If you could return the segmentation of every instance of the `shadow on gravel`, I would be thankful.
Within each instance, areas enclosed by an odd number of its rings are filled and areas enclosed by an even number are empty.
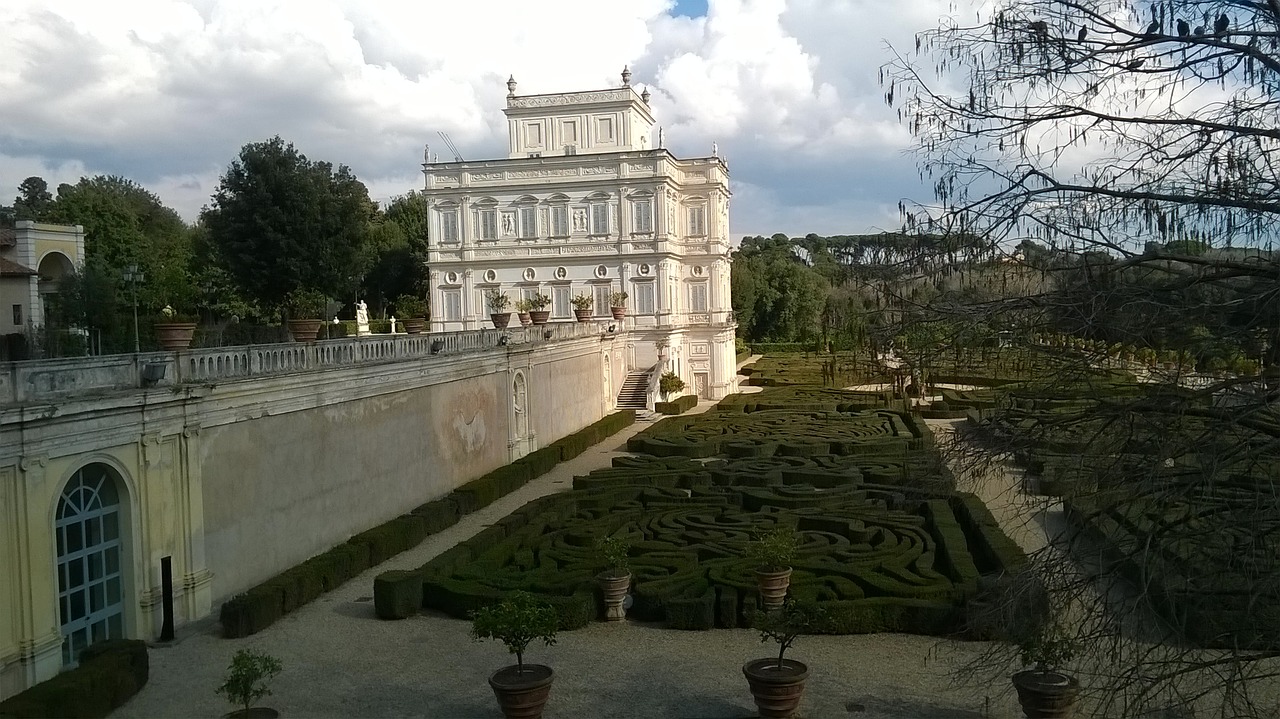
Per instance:
[[[912,699],[889,699],[868,696],[851,699],[844,705],[850,719],[920,719],[924,717],[931,719],[982,719],[986,715],[979,711],[942,706],[924,701]]]

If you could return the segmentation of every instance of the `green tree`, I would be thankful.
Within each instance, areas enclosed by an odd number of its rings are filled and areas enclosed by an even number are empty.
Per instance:
[[[53,207],[54,201],[53,195],[49,192],[47,182],[39,176],[32,176],[25,179],[18,187],[19,194],[15,197],[12,208],[15,219],[25,220],[46,221]]]
[[[375,218],[376,205],[369,199],[367,189],[344,165],[335,170],[329,162],[312,161],[278,136],[267,141],[245,145],[222,177],[211,204],[201,212],[219,263],[246,296],[267,308],[280,308],[289,294],[298,289],[316,290],[335,298],[357,289],[352,282],[352,267],[360,268],[369,223]]]

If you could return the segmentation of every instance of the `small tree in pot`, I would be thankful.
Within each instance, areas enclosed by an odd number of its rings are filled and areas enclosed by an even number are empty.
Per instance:
[[[612,316],[616,320],[621,320],[625,318],[626,312],[626,301],[629,296],[627,292],[623,291],[616,291],[610,294],[610,307]]]
[[[419,334],[424,331],[427,323],[427,302],[423,299],[414,295],[405,294],[397,297],[394,302],[395,308],[399,315],[407,334]]]
[[[798,542],[798,538],[792,527],[779,527],[763,534],[749,545],[747,555],[756,562],[755,574],[760,592],[762,607],[767,611],[783,605],[788,589]]]
[[[508,309],[510,305],[510,299],[506,294],[497,289],[490,289],[485,292],[485,300],[489,308],[491,321],[496,329],[504,329],[508,326],[510,318],[510,313]]]
[[[799,706],[808,674],[808,666],[801,662],[785,659],[785,653],[799,636],[814,632],[825,619],[825,612],[815,603],[789,600],[777,611],[756,615],[756,627],[761,633],[761,642],[775,641],[779,646],[778,656],[749,661],[742,667],[761,717],[786,719],[794,716]]]
[[[214,691],[223,696],[232,704],[243,707],[226,715],[229,719],[271,719],[279,716],[278,710],[262,707],[253,707],[254,703],[260,699],[271,694],[267,683],[282,671],[281,661],[268,654],[245,649],[240,649],[232,658],[224,683]]]
[[[628,555],[631,544],[626,539],[616,536],[607,536],[600,539],[595,545],[608,567],[596,577],[601,588],[604,601],[606,621],[619,621],[625,619],[626,613],[624,605],[626,596],[631,586],[632,575],[629,569]]]
[[[529,300],[529,313],[532,323],[536,325],[546,324],[549,318],[550,311],[547,309],[551,303],[551,298],[543,294],[537,294]]]
[[[579,322],[585,322],[590,320],[592,316],[593,300],[589,295],[583,294],[578,294],[571,299],[571,304],[573,305],[576,318]]]
[[[558,620],[555,610],[550,604],[525,592],[518,591],[510,594],[500,602],[472,613],[473,626],[471,634],[474,640],[498,639],[517,657],[517,664],[504,667],[493,674],[488,680],[504,715],[509,718],[538,719],[547,700],[554,677],[553,669],[544,665],[524,664],[523,655],[532,641],[541,640],[547,646],[555,645]]]
[[[1067,719],[1072,716],[1080,688],[1076,678],[1061,671],[1061,667],[1075,656],[1075,642],[1067,636],[1055,618],[1050,618],[1017,639],[1023,665],[1032,667],[1016,673],[1011,678],[1025,715],[1032,719]]]
[[[515,307],[518,318],[523,326],[528,326],[532,323],[530,314],[532,309],[532,304],[531,300],[525,299],[516,300]]]
[[[285,305],[288,316],[287,327],[295,342],[310,342],[315,340],[323,321],[323,315],[327,299],[320,291],[309,289],[296,289],[287,296]]]

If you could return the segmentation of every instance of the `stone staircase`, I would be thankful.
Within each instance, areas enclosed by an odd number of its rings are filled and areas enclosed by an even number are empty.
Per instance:
[[[647,392],[649,381],[649,373],[645,371],[629,372],[617,398],[616,405],[618,409],[634,409],[638,411],[647,409]]]

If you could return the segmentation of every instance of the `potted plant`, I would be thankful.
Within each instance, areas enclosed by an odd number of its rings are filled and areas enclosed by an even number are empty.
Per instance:
[[[1011,678],[1025,716],[1034,719],[1067,719],[1072,716],[1080,688],[1077,678],[1061,671],[1061,667],[1072,659],[1075,653],[1075,642],[1068,637],[1056,621],[1048,620],[1038,629],[1019,639],[1019,650],[1024,666],[1033,667],[1015,673]]]
[[[409,334],[419,334],[425,331],[427,321],[427,304],[425,300],[415,295],[404,294],[396,298],[394,302],[396,311],[400,313],[400,317],[405,331]]]
[[[171,305],[166,305],[161,311],[153,325],[157,340],[163,350],[170,351],[176,351],[188,349],[191,345],[197,324],[196,318],[176,311]]]
[[[510,318],[510,313],[508,309],[510,302],[509,296],[497,289],[490,289],[485,291],[485,299],[490,311],[490,317],[495,329],[504,329],[508,326]]]
[[[490,677],[489,682],[504,716],[510,719],[539,719],[547,701],[554,674],[549,666],[534,664],[524,665],[523,656],[530,643],[539,639],[547,646],[554,646],[558,622],[556,611],[550,604],[523,591],[515,591],[500,602],[472,613],[473,626],[471,632],[473,640],[496,639],[504,643],[509,652],[516,655],[517,664],[504,667]]]
[[[590,321],[592,315],[593,299],[589,296],[585,294],[578,294],[571,299],[577,321],[582,322]]]
[[[625,318],[626,312],[626,301],[629,295],[624,291],[616,291],[610,294],[610,308],[612,315],[615,320],[621,320]]]
[[[529,326],[532,322],[531,318],[532,302],[528,299],[521,299],[516,301],[515,306],[519,320],[523,326]]]
[[[323,321],[326,298],[320,291],[308,289],[296,289],[286,297],[286,310],[288,314],[287,327],[295,342],[311,342],[315,340]]]
[[[761,599],[761,607],[767,611],[783,605],[789,586],[792,569],[791,565],[795,558],[798,540],[796,533],[791,527],[778,527],[762,535],[748,546],[748,557],[756,562],[755,574]]]
[[[271,719],[280,715],[276,709],[252,706],[256,701],[271,694],[268,683],[282,671],[281,661],[271,655],[241,648],[233,657],[223,684],[214,691],[236,706],[243,707],[224,715],[229,719]]]
[[[529,300],[530,308],[529,312],[531,320],[534,325],[539,325],[546,324],[549,318],[550,312],[547,308],[551,303],[551,298],[543,294],[537,294]]]
[[[749,661],[742,667],[761,717],[774,718],[789,718],[794,716],[799,706],[808,674],[808,666],[800,661],[785,659],[785,653],[800,635],[813,632],[824,619],[825,613],[816,603],[788,600],[778,611],[756,615],[756,627],[761,633],[761,641],[766,642],[771,639],[779,645],[778,656]]]
[[[613,536],[605,536],[597,542],[596,547],[604,560],[607,568],[596,577],[602,592],[605,608],[605,621],[619,621],[625,619],[626,613],[624,602],[631,585],[632,575],[629,570],[628,555],[631,543],[621,537]]]

